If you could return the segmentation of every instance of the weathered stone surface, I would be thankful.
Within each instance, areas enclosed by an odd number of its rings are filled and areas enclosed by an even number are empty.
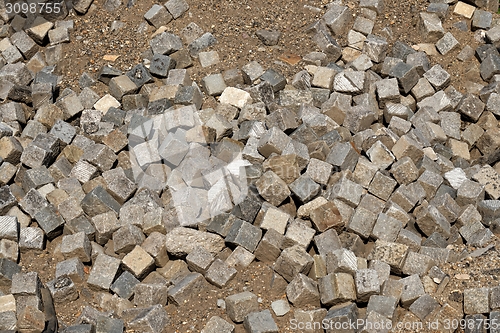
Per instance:
[[[168,252],[176,256],[184,256],[190,253],[198,246],[202,246],[210,252],[215,254],[221,251],[225,247],[223,238],[215,234],[200,231],[189,228],[177,227],[167,234],[167,238],[166,243]]]

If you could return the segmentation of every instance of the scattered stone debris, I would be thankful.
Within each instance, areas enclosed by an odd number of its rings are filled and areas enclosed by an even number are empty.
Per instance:
[[[177,35],[168,30],[169,23],[189,14],[189,2],[173,0],[151,6],[142,16],[157,31],[150,37],[148,58],[125,71],[104,65],[95,77],[85,72],[80,79],[80,91],[62,85],[50,53],[73,38],[74,23],[67,14],[85,14],[94,5],[92,0],[75,0],[69,8],[64,1],[59,14],[24,17],[0,11],[0,54],[0,296],[0,331],[16,332],[90,332],[170,332],[170,316],[165,306],[181,307],[209,288],[225,289],[256,260],[270,267],[277,284],[282,284],[282,299],[265,300],[250,290],[230,290],[230,295],[213,303],[225,312],[223,317],[211,313],[201,333],[228,333],[240,328],[250,333],[287,331],[278,318],[289,318],[304,325],[328,321],[327,332],[338,332],[337,325],[348,322],[357,325],[353,332],[389,332],[374,327],[412,321],[441,332],[448,321],[475,322],[479,333],[486,330],[486,322],[500,319],[500,286],[479,286],[455,292],[444,303],[440,297],[452,278],[441,267],[470,258],[480,258],[493,249],[500,230],[500,131],[500,71],[498,1],[482,1],[434,3],[417,15],[415,23],[427,44],[408,45],[374,29],[386,6],[382,0],[361,0],[357,6],[330,3],[321,20],[307,28],[319,50],[307,50],[301,60],[305,67],[289,78],[276,68],[264,68],[256,59],[239,68],[191,80],[189,66],[215,67],[224,56],[217,51],[217,32],[203,31],[194,21]],[[428,58],[430,54],[455,55],[462,63],[477,56],[476,72],[485,81],[462,93],[453,87],[453,72]],[[22,258],[28,253],[42,254],[50,244],[59,244],[52,253],[57,265],[49,280],[28,268]],[[467,20],[457,30],[481,31],[486,42],[476,49],[459,42],[459,31],[447,31],[442,23],[452,14]],[[87,304],[72,323],[58,321],[55,306],[75,302],[84,293],[91,293],[96,304]],[[282,36],[290,31],[258,28],[255,35],[265,46],[279,47]],[[123,5],[121,1],[106,0],[102,7],[111,12]],[[453,277],[464,282],[474,277],[463,272]],[[471,251],[458,252],[456,245],[466,245]],[[97,84],[105,86],[105,94],[98,93]],[[112,31],[125,27],[114,22]],[[118,55],[105,58],[115,62]]]

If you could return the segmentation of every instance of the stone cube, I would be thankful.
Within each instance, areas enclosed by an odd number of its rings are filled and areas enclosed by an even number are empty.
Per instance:
[[[222,74],[212,74],[207,76],[202,79],[202,85],[203,89],[208,95],[213,96],[217,96],[222,94],[223,92],[227,87],[223,77]]]
[[[84,266],[80,259],[76,258],[71,258],[57,263],[56,268],[55,277],[58,278],[64,276],[70,277],[72,281],[76,283],[80,283],[84,281]]]
[[[397,78],[391,78],[389,79],[385,79],[375,82],[376,89],[377,95],[379,101],[379,105],[382,107],[389,102],[396,103],[400,103],[400,95]]]
[[[274,229],[269,229],[262,238],[257,247],[254,253],[257,259],[263,262],[270,263],[274,263],[281,253],[282,242],[283,244],[285,237]]]
[[[225,320],[220,317],[216,316],[212,316],[205,326],[201,332],[202,333],[234,333],[234,329],[235,329],[234,325],[231,324]]]
[[[73,282],[70,277],[66,276],[61,276],[47,283],[47,287],[50,291],[53,299],[55,303],[65,303],[75,301],[78,297],[78,290]]]
[[[375,246],[368,256],[367,260],[379,260],[388,264],[391,266],[391,271],[396,272],[400,272],[402,268],[408,251],[408,247],[407,245],[384,241],[379,239],[375,242]]]
[[[168,298],[169,302],[179,305],[183,304],[189,300],[197,296],[198,293],[205,288],[207,284],[205,278],[199,273],[189,273],[179,281],[170,288],[168,292]]]
[[[275,322],[269,310],[265,310],[258,312],[253,312],[247,315],[244,320],[243,325],[246,331],[250,333],[278,333],[279,331],[278,327]]]
[[[140,278],[146,276],[154,267],[154,260],[143,248],[138,245],[136,245],[133,250],[126,255],[122,260],[122,264],[124,265],[125,269],[129,270],[135,277]]]
[[[342,201],[350,206],[354,208],[359,204],[363,190],[362,186],[350,180],[346,177],[342,177],[338,182],[334,184],[329,191],[327,199],[331,200],[338,199]]]
[[[91,258],[91,245],[89,239],[86,234],[82,231],[72,235],[68,235],[64,236],[61,243],[61,247],[60,251],[66,259],[76,257],[85,263],[90,262]]]
[[[319,306],[320,301],[320,297],[318,289],[318,285],[315,281],[303,274],[298,273],[295,277],[286,288],[286,292],[288,300],[296,307],[315,306]]]
[[[245,317],[250,313],[258,311],[259,307],[259,304],[257,300],[257,296],[250,292],[246,291],[241,293],[232,295],[225,298],[226,308],[227,313],[229,317],[233,322],[238,323],[243,322]]]
[[[87,282],[90,288],[98,290],[109,290],[110,287],[116,275],[120,265],[121,260],[103,254],[99,254],[96,259],[90,272]]]
[[[166,25],[171,21],[172,21],[172,17],[165,7],[160,5],[155,4],[144,14],[144,18],[152,25],[157,29],[161,26],[165,26]]]
[[[275,267],[275,271],[285,278],[287,281],[291,281],[298,273],[307,274],[311,268],[313,263],[313,258],[300,246],[296,245],[282,251],[281,255],[280,255],[276,261]]]
[[[331,6],[329,10],[324,14],[323,19],[330,30],[334,35],[339,35],[345,32],[347,26],[352,20],[352,15],[350,10],[347,6],[335,5]]]
[[[385,59],[388,48],[388,44],[385,38],[370,34],[368,35],[363,48],[363,53],[367,54],[374,63],[380,63]]]
[[[458,40],[449,32],[446,32],[443,37],[436,42],[436,47],[441,54],[445,55],[450,52],[457,48],[458,48],[459,44]]]
[[[466,179],[458,188],[456,201],[458,205],[463,206],[470,204],[477,204],[479,201],[484,199],[484,192],[485,194],[484,186],[476,182]]]
[[[257,227],[243,220],[237,219],[233,224],[230,229],[225,239],[225,241],[232,244],[241,246],[251,252],[254,252],[262,236],[262,231]]]
[[[378,277],[377,271],[370,269],[361,269],[356,271],[354,279],[355,281],[357,296],[357,301],[367,302],[372,295],[376,295],[380,293],[380,283]]]
[[[45,246],[45,236],[43,230],[39,228],[31,227],[21,228],[20,232],[19,241],[19,247],[22,252],[29,250],[43,250]]]
[[[415,274],[402,279],[400,280],[403,284],[403,290],[400,301],[402,306],[407,308],[413,304],[417,299],[425,294],[424,288],[419,276]]]
[[[330,250],[326,255],[326,266],[328,274],[335,273],[347,273],[353,275],[358,268],[357,264],[357,260],[355,254],[351,251],[344,249],[340,249],[336,250]]]
[[[454,11],[454,15],[455,14],[462,16],[466,18],[471,19],[475,10],[475,7],[471,5],[467,4],[463,2],[459,1],[455,7]]]
[[[250,252],[239,245],[227,258],[225,262],[226,262],[227,266],[239,268],[237,267],[245,268],[249,266],[253,261],[255,259],[255,255]]]
[[[133,225],[124,225],[114,232],[112,236],[114,249],[114,252],[118,254],[123,253],[127,253],[134,249],[135,246],[142,244],[145,238],[141,230],[137,227]]]
[[[272,171],[267,171],[262,175],[256,183],[256,185],[260,195],[267,201],[275,206],[277,206],[283,202],[291,193],[286,183],[280,178]]]
[[[436,90],[441,90],[447,87],[450,82],[450,78],[451,78],[450,74],[445,71],[438,63],[437,65],[435,65],[426,72],[424,73],[424,77],[429,81]]]
[[[118,214],[120,210],[120,204],[101,186],[97,186],[87,194],[81,203],[82,208],[88,216],[92,217],[109,212],[116,214]]]
[[[134,288],[134,304],[138,307],[147,307],[152,306],[157,304],[165,306],[167,302],[168,294],[167,295],[168,290],[167,286],[162,284],[156,283],[137,283]]]
[[[202,247],[197,247],[191,253],[187,255],[186,260],[188,264],[189,269],[192,271],[198,272],[202,274],[205,274],[215,258],[215,256],[204,248]]]
[[[182,41],[178,36],[168,32],[164,32],[157,35],[150,40],[150,45],[154,54],[169,55],[181,49],[182,47]]]
[[[471,314],[486,313],[490,311],[489,302],[489,292],[490,292],[489,288],[483,288],[475,288],[465,289],[463,293],[464,309],[464,314]]]
[[[406,63],[402,62],[398,63],[390,70],[389,75],[393,77],[397,78],[399,85],[402,89],[402,91],[406,94],[410,92],[412,88],[416,85],[419,79],[419,75],[416,67]]]
[[[488,54],[484,60],[482,62],[480,66],[480,73],[483,80],[488,81],[495,75],[500,73],[500,56],[497,54],[491,53],[493,54]]]
[[[110,289],[120,297],[126,299],[130,299],[133,295],[135,291],[135,286],[141,282],[133,276],[129,271],[125,271],[111,284]]]

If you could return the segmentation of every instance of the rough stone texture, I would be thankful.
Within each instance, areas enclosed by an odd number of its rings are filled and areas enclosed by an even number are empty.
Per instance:
[[[219,236],[211,233],[198,231],[193,229],[181,227],[177,227],[167,234],[166,245],[167,243],[167,252],[176,256],[184,256],[190,253],[198,246],[203,246],[205,249],[214,254],[220,252],[224,247],[224,240]]]

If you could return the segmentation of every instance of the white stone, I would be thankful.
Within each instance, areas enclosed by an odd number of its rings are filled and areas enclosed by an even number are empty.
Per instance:
[[[455,7],[454,11],[454,15],[455,14],[462,16],[466,18],[471,19],[474,13],[475,9],[475,7],[471,5],[459,1]]]
[[[284,234],[286,229],[287,224],[290,217],[290,215],[284,212],[279,209],[273,207],[269,207],[266,213],[260,226],[261,228],[266,230],[273,229],[277,231],[282,234]]]
[[[243,90],[237,88],[231,87],[227,87],[223,92],[219,100],[220,103],[232,105],[241,109],[244,106],[253,102],[253,101],[249,93]]]
[[[108,93],[104,96],[95,103],[93,107],[97,110],[101,111],[103,115],[106,114],[110,107],[120,108],[121,103]]]
[[[444,177],[450,184],[454,189],[458,190],[458,189],[467,179],[466,173],[460,168],[456,168],[446,173],[445,172]]]

